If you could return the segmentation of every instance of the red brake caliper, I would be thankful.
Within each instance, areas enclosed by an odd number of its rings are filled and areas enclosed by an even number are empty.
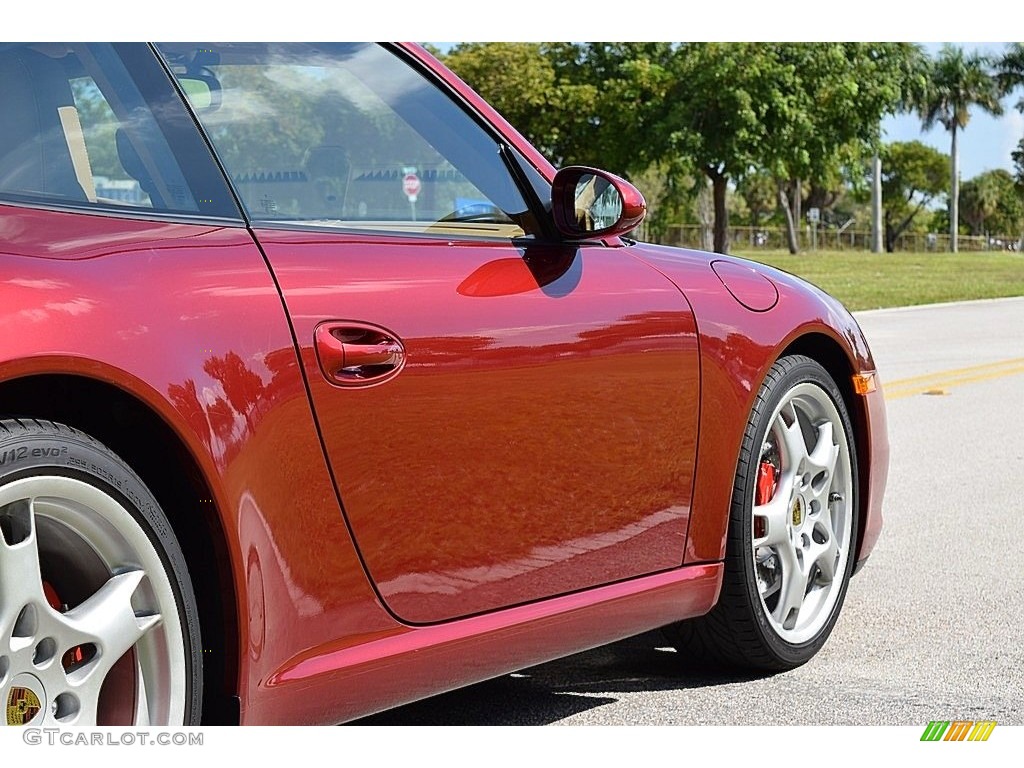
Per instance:
[[[45,598],[51,607],[55,610],[61,612],[65,612],[65,607],[54,587],[47,581],[43,581],[43,589]],[[65,653],[62,659],[62,663],[66,671],[76,664],[83,662],[84,657],[84,652],[81,646],[76,646]]]
[[[760,506],[768,503],[774,495],[777,485],[777,479],[775,466],[769,461],[763,460],[759,466],[758,472],[755,504]]]
[[[755,506],[761,506],[766,504],[773,498],[777,485],[777,475],[775,466],[769,461],[763,459],[759,465],[755,493]],[[760,538],[766,535],[764,517],[754,517],[754,538]]]

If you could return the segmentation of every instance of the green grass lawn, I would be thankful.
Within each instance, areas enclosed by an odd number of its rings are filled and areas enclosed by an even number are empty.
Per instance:
[[[851,310],[859,310],[940,302],[1024,295],[1024,254],[1008,252],[874,254],[865,252],[808,252],[792,255],[785,251],[772,251],[736,249],[735,255],[761,262],[797,275],[815,284],[838,298]]]

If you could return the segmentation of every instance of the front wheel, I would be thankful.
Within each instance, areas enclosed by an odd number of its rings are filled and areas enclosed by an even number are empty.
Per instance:
[[[774,364],[760,390],[745,430],[734,486],[722,594],[710,614],[667,628],[682,653],[737,666],[769,671],[787,670],[805,663],[823,646],[837,621],[853,566],[857,526],[857,468],[852,426],[841,394],[830,375],[816,362],[804,356],[787,356]]]
[[[197,725],[201,714],[201,649],[196,602],[179,545],[163,512],[144,484],[122,460],[85,434],[51,422],[0,420],[0,701],[6,725]]]

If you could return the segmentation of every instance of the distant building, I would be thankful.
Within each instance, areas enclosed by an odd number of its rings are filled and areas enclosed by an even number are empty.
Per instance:
[[[138,181],[131,179],[112,179],[102,176],[95,176],[94,180],[97,198],[129,204],[140,205],[148,202],[148,197],[142,190]]]

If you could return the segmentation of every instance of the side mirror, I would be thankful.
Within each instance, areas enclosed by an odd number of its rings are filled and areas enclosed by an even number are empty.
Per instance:
[[[552,211],[556,226],[561,233],[571,238],[582,238],[625,235],[637,227],[646,215],[646,202],[642,194],[632,185],[619,177],[601,170],[579,166],[571,166],[561,169],[556,173],[552,186]]]

